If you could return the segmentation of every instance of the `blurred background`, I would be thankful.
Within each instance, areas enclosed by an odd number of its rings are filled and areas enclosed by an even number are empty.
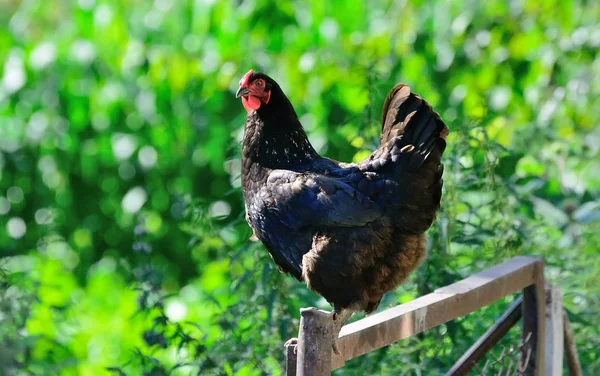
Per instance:
[[[207,375],[281,375],[284,342],[297,333],[300,306],[331,307],[300,283],[279,273],[261,245],[247,241],[252,233],[245,222],[240,187],[240,144],[246,112],[234,94],[239,78],[251,68],[264,71],[278,81],[295,106],[316,150],[342,161],[361,160],[377,145],[380,128],[380,110],[389,88],[403,81],[432,104],[452,130],[445,156],[445,189],[441,213],[429,233],[429,256],[410,281],[386,296],[379,310],[402,303],[516,255],[544,256],[547,278],[561,287],[586,375],[600,375],[600,248],[600,2],[591,1],[533,0],[328,2],[176,0],[0,0],[0,375],[194,374]],[[487,308],[348,363],[337,375],[442,375],[506,308],[512,297]],[[516,328],[493,351],[517,343],[520,329]]]

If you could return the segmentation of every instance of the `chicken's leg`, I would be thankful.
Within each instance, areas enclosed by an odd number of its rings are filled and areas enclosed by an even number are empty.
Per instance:
[[[353,315],[354,311],[349,309],[339,309],[335,308],[333,312],[333,320],[332,343],[332,347],[335,354],[340,354],[339,350],[337,346],[337,341],[340,332],[342,328],[351,316]]]

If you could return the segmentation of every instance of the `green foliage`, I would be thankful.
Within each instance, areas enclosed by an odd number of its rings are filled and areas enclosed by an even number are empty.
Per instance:
[[[445,161],[445,188],[442,211],[430,232],[429,258],[408,283],[384,298],[380,310],[409,300],[518,254],[543,255],[548,278],[562,288],[586,374],[600,374],[600,328],[600,270],[596,261],[600,239],[600,53],[599,4],[588,1],[487,1],[275,2],[87,0],[54,2],[0,1],[0,366],[5,374],[216,374],[239,375],[280,374],[283,357],[282,343],[297,332],[300,306],[330,307],[301,284],[278,273],[263,247],[247,240],[252,235],[244,220],[239,173],[239,143],[246,113],[233,95],[239,78],[250,68],[263,70],[276,79],[290,97],[316,149],[328,156],[345,161],[360,160],[374,148],[378,139],[380,109],[388,89],[401,80],[434,105],[451,129]],[[508,305],[508,300],[348,363],[338,375],[442,374]],[[502,344],[516,343],[517,329]]]

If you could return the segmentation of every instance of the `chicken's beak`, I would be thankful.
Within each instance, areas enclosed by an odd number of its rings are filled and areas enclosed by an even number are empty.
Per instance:
[[[247,87],[239,87],[238,91],[236,93],[236,98],[240,98],[241,96],[245,96],[251,93]]]

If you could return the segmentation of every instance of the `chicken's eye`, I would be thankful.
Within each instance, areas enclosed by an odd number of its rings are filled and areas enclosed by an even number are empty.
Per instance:
[[[262,80],[261,82],[260,80],[256,82],[256,86],[259,87],[263,86],[262,85]]]

